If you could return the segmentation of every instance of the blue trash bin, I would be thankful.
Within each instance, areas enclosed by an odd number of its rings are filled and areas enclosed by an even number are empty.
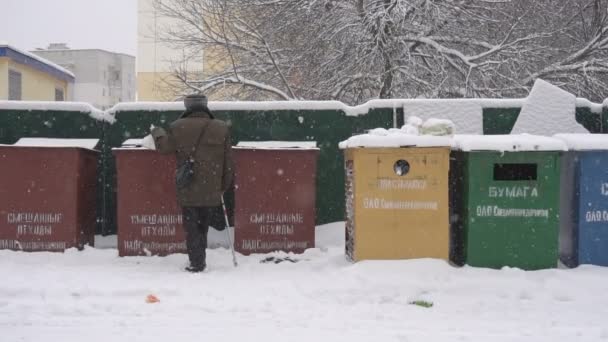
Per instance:
[[[575,267],[581,264],[590,264],[608,266],[608,134],[560,134],[555,137],[560,138],[568,145],[569,151],[562,159],[560,238],[560,259],[566,266]]]

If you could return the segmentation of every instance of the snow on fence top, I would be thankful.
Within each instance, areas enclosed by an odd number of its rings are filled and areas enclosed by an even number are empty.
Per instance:
[[[114,116],[100,110],[85,102],[64,102],[42,101],[10,101],[0,100],[0,110],[40,111],[71,111],[85,113],[89,114],[93,118],[99,121],[105,121],[111,123],[115,122]]]
[[[445,136],[420,135],[412,134],[408,134],[405,130],[393,128],[388,130],[381,128],[372,129],[368,134],[362,134],[353,136],[346,140],[339,143],[339,149],[366,147],[367,148],[386,148],[409,147],[450,147],[452,143],[450,138]]]
[[[392,108],[396,109],[402,106],[403,100],[394,100],[372,100],[362,105],[352,107],[338,101],[229,101],[212,101],[208,104],[210,111],[260,111],[283,110],[340,110],[349,116],[357,116],[367,114],[371,108]],[[133,102],[131,103],[122,103],[118,104],[109,110],[108,113],[114,115],[119,112],[126,111],[184,111],[185,109],[183,102]]]
[[[425,118],[427,112],[443,114],[433,116],[449,119],[446,115],[452,112],[470,117],[471,113],[478,114],[481,121],[481,108],[516,108],[521,107],[525,99],[376,99],[357,106],[350,106],[338,101],[210,101],[208,106],[211,111],[260,111],[283,110],[340,110],[349,116],[357,116],[366,114],[373,108],[391,108],[395,110],[403,108],[406,116],[414,115]],[[138,102],[120,103],[108,110],[109,114],[114,115],[119,112],[128,111],[185,111],[184,103],[180,102]],[[581,99],[581,105],[592,104],[587,100]],[[598,104],[593,109],[601,111],[602,105]]]
[[[595,103],[583,98],[577,98],[576,101],[576,107],[586,107],[590,109],[592,113],[599,114],[601,115],[604,107],[608,107],[608,99],[607,99],[602,103]]]
[[[589,150],[608,150],[608,134],[555,134],[554,137],[563,141],[567,146],[569,150],[575,150],[573,151],[582,150],[580,151]]]
[[[266,149],[318,149],[316,141],[254,141],[245,141],[243,142],[239,142],[236,147],[239,148]]]
[[[119,103],[114,106],[107,111],[109,114],[114,115],[119,112],[130,111],[184,111],[185,109],[183,102],[126,102],[124,103]]]
[[[99,139],[67,139],[45,138],[21,138],[13,145],[8,146],[27,147],[41,147],[64,148],[81,148],[85,149],[94,150],[99,143]]]
[[[453,149],[464,151],[487,151],[510,152],[535,151],[566,151],[567,147],[565,143],[558,139],[549,137],[525,134],[513,134],[509,135],[455,135],[453,138]]]
[[[367,114],[370,109],[377,108],[403,108],[405,116],[431,117],[450,119],[452,112],[459,113],[463,116],[470,117],[471,113],[478,114],[478,109],[491,108],[521,108],[526,99],[392,99],[388,100],[371,100],[360,106],[349,106],[337,101],[213,101],[209,102],[209,110],[232,110],[239,111],[252,110],[343,110],[348,116],[355,116]],[[184,102],[132,102],[120,103],[105,112],[97,109],[87,103],[79,102],[14,101],[8,101],[0,100],[0,109],[33,110],[61,110],[99,113],[99,118],[113,122],[115,114],[122,111],[185,111]],[[603,107],[608,107],[608,99],[602,104],[594,103],[586,99],[578,98],[575,104],[580,107],[588,107],[593,113],[601,114]],[[464,133],[458,125],[456,129]],[[431,111],[434,115],[425,113]]]

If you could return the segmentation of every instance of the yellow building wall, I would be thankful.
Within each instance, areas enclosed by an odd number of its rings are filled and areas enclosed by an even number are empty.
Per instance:
[[[225,70],[227,66],[231,64],[231,60],[227,53],[224,49],[216,48],[209,48],[204,50],[204,76],[207,77],[211,76],[215,73]]]
[[[8,67],[9,70],[13,70],[21,73],[22,77],[22,101],[55,101],[55,89],[59,88],[63,89],[65,101],[71,101],[70,95],[68,92],[68,82],[56,78],[48,74],[27,66],[9,60]],[[8,79],[8,70],[5,73]],[[8,80],[7,79],[6,86],[8,89]],[[7,88],[6,92],[8,98],[8,90]]]
[[[177,81],[170,72],[138,72],[137,77],[137,88],[138,92],[137,97],[137,101],[175,101],[178,95],[176,93],[179,88],[175,86]]]
[[[8,58],[4,57],[0,57],[0,100],[7,100],[8,98]]]
[[[144,71],[138,71],[137,76],[137,101],[179,101],[182,96],[194,91],[186,86],[174,76],[173,72],[167,71],[162,72]],[[229,59],[219,50],[214,51],[210,49],[205,51],[204,56],[205,63],[204,67],[196,65],[191,63],[192,69],[189,77],[200,79],[202,77],[208,77],[219,71],[224,69]],[[225,99],[221,91],[216,92],[212,100],[219,101]],[[206,70],[201,74],[197,75],[195,70],[202,70]]]
[[[175,19],[162,16],[154,7],[153,0],[138,0],[138,21],[137,96],[137,101],[179,101],[182,96],[195,91],[172,76],[177,65],[190,73],[189,78],[198,79],[212,75],[222,69],[231,62],[225,51],[221,49],[205,49],[203,53],[199,55],[194,55],[187,49],[179,49],[159,39],[167,29],[173,28],[178,29],[181,24]],[[212,100],[222,100],[230,97],[223,97],[223,92],[215,90]]]

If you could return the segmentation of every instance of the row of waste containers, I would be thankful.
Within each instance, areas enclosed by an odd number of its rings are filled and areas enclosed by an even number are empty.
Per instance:
[[[440,258],[474,266],[499,268],[505,266],[533,269],[557,267],[559,258],[568,266],[583,264],[608,265],[608,135],[560,135],[552,138],[526,135],[437,137],[409,135],[388,131],[384,134],[370,134],[355,136],[342,143],[346,176],[346,255],[350,260],[428,258]],[[23,139],[14,145],[0,147],[0,245],[0,249],[61,251],[67,248],[92,245],[94,240],[96,160],[95,142],[78,140]],[[315,186],[318,151],[314,142],[259,142],[241,143],[233,148],[235,161],[235,249],[242,254],[263,253],[279,250],[298,253],[315,246]],[[175,159],[138,146],[126,146],[114,150],[117,170],[118,251],[120,256],[153,254],[160,255],[185,252],[181,213],[175,199],[174,175]]]
[[[375,259],[395,259],[429,257],[449,259],[458,264],[497,268],[508,266],[526,269],[539,269],[556,267],[560,258],[565,265],[594,264],[608,266],[608,135],[564,134],[552,138],[528,135],[431,137],[389,134],[383,135],[364,135],[353,137],[340,145],[345,151],[347,176],[346,195],[346,253],[352,260]]]
[[[94,230],[96,217],[96,176],[99,152],[95,150],[98,139],[55,139],[23,138],[13,145],[0,145],[0,249],[31,251],[62,251],[68,248],[94,246]],[[315,245],[316,164],[319,152],[315,142],[245,142],[233,147],[236,173],[234,192],[238,202],[234,215],[236,250],[243,254],[260,253],[283,250],[301,253]],[[117,216],[118,250],[120,256],[149,255],[164,255],[186,252],[185,236],[182,227],[182,212],[176,201],[175,176],[175,156],[162,155],[152,149],[142,148],[141,140],[133,139],[113,150],[117,171]]]

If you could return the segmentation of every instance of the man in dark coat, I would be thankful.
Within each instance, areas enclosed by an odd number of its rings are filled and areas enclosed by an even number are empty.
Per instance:
[[[207,98],[201,94],[187,95],[184,99],[186,111],[175,121],[170,126],[169,130],[157,127],[153,128],[151,134],[154,139],[157,150],[164,154],[175,153],[177,165],[181,165],[190,155],[194,161],[194,174],[192,180],[187,186],[177,189],[177,200],[183,211],[183,223],[186,233],[186,241],[190,264],[186,269],[191,272],[202,272],[206,267],[206,256],[207,238],[211,209],[220,205],[223,193],[231,186],[233,179],[233,164],[231,154],[231,141],[229,129],[225,122],[215,119],[207,106]],[[200,141],[197,148],[197,141]]]

